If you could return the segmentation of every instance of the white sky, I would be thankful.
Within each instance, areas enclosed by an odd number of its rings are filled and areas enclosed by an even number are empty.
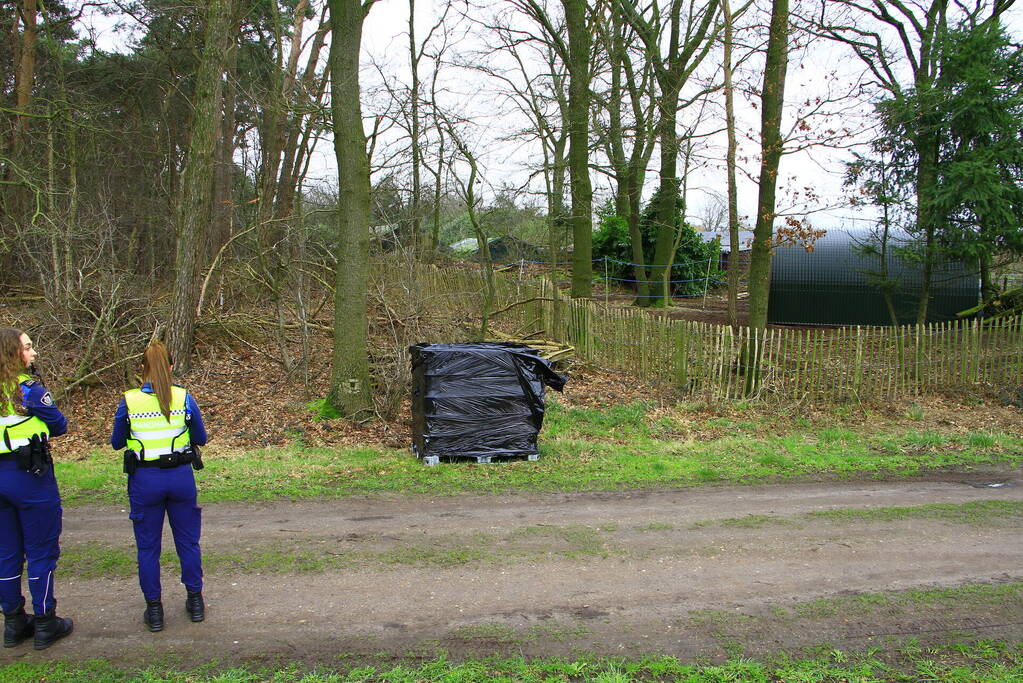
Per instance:
[[[478,152],[486,185],[494,189],[504,184],[518,185],[525,182],[527,162],[535,162],[540,152],[518,143],[498,141],[512,119],[505,115],[496,117],[495,100],[481,76],[467,76],[465,71],[453,68],[447,71],[450,90],[444,104],[473,114]],[[811,223],[830,229],[854,223],[858,214],[843,205],[841,176],[850,151],[816,147],[783,158],[778,202],[784,206],[793,193],[809,187],[819,196],[809,201],[802,199],[802,206],[809,209]],[[378,0],[371,10],[364,26],[362,86],[368,92],[380,86],[379,65],[403,82],[408,82],[407,45],[408,0]],[[860,70],[858,61],[831,46],[821,46],[789,64],[786,113],[792,121],[800,103],[821,93],[831,72],[843,72],[843,78],[853,78]],[[723,135],[716,137],[706,154],[715,160],[690,176],[689,218],[698,222],[711,193],[725,194]],[[739,153],[748,171],[755,175],[757,167],[759,112],[743,102],[739,112],[739,134],[748,138]],[[113,31],[112,20],[89,12],[83,18],[82,28],[92,33],[102,50],[124,50],[130,35]],[[336,173],[332,145],[323,141],[314,154],[309,184],[336,182]],[[757,185],[740,173],[739,199],[740,213],[752,220],[757,198]],[[432,24],[442,0],[417,0],[417,31],[421,37]],[[610,183],[602,174],[594,174],[595,205],[610,195]],[[656,185],[657,157],[655,153],[647,183],[647,196]],[[853,111],[843,120],[852,127],[863,126],[861,107],[857,116]],[[810,119],[811,129],[841,125],[843,121],[826,122]],[[1021,16],[1017,10],[1009,19],[1010,28],[1019,29]],[[364,114],[370,118],[375,112],[371,96],[364,104]],[[465,39],[457,47],[467,47]]]

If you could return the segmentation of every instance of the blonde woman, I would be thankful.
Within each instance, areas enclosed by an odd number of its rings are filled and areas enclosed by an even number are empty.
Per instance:
[[[207,435],[198,406],[187,390],[171,383],[172,361],[165,346],[156,340],[145,350],[142,371],[143,386],[126,392],[115,414],[111,443],[114,450],[125,448],[124,465],[128,478],[127,488],[136,543],[139,581],[146,603],[142,621],[151,632],[163,631],[164,625],[160,571],[161,540],[165,514],[169,520],[181,569],[181,581],[186,589],[185,609],[193,623],[203,621],[205,616],[200,545],[201,516],[193,470],[203,468],[197,447],[206,444]]]
[[[62,525],[62,507],[49,450],[49,439],[67,432],[67,421],[42,383],[29,374],[37,355],[31,338],[21,330],[0,327],[0,428],[3,432],[0,442],[0,600],[5,618],[4,648],[14,647],[32,636],[36,650],[44,649],[72,632],[73,620],[56,617],[54,574],[60,552],[59,541]],[[26,563],[34,616],[27,615],[24,609],[25,600],[22,591],[22,573]]]

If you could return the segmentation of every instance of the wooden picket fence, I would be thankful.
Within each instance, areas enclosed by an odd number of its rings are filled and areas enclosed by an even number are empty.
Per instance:
[[[650,311],[593,300],[571,299],[549,280],[517,280],[512,277],[498,277],[495,310],[505,308],[500,318],[513,320],[522,335],[533,333],[573,345],[578,356],[597,365],[627,371],[651,380],[670,382],[687,393],[716,400],[758,397],[841,399],[875,397],[893,397],[960,390],[995,390],[1023,386],[1023,318],[1016,316],[983,321],[977,319],[895,327],[774,328],[761,331],[683,320],[674,320]],[[478,304],[478,298],[465,295],[480,292],[480,275],[472,270],[454,274],[437,269],[423,271],[423,291],[456,293],[461,305]]]

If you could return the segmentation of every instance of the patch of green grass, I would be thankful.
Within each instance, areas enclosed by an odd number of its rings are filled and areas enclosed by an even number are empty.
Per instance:
[[[907,409],[906,414],[907,418],[915,421],[919,421],[923,420],[924,416],[923,408],[916,404],[913,404]]]
[[[593,632],[589,629],[577,624],[566,624],[555,621],[547,621],[530,626],[526,633],[526,639],[531,641],[562,642],[587,636]]]
[[[918,608],[928,606],[957,605],[965,602],[977,606],[1023,602],[1023,584],[962,586],[947,588],[910,590],[892,593],[882,593],[826,598],[800,603],[792,607],[793,612],[802,617],[822,617],[864,615],[894,607],[903,608]]]
[[[328,420],[340,418],[342,415],[325,397],[308,402],[307,408],[316,414],[316,420]]]
[[[614,438],[649,436],[652,430],[647,421],[647,414],[652,404],[642,401],[608,407],[604,409],[566,408],[553,400],[546,410],[544,430],[551,436]]]
[[[804,514],[803,518],[849,521],[896,521],[914,519],[932,519],[971,524],[988,523],[995,520],[1015,520],[1023,519],[1023,502],[1017,501],[987,500],[989,501],[973,501],[961,504],[931,504],[919,506],[903,506],[857,509],[845,509],[818,511]]]
[[[86,579],[97,578],[125,578],[134,574],[137,568],[134,548],[120,548],[102,547],[97,544],[75,545],[62,544],[60,563],[61,569],[67,571],[72,575]]]
[[[707,483],[710,482],[719,481],[722,477],[721,473],[715,469],[707,467],[700,467],[695,474],[696,481]]]
[[[828,444],[837,443],[844,443],[855,442],[859,438],[857,434],[847,429],[839,428],[824,429],[819,431],[818,436],[821,442]]]
[[[752,621],[751,616],[731,611],[721,610],[691,610],[686,619],[678,620],[678,624],[683,626],[702,627],[706,627],[711,626],[721,628],[727,628]]]
[[[206,468],[197,474],[201,501],[294,499],[388,492],[435,495],[516,491],[565,491],[687,486],[722,482],[749,483],[806,479],[896,476],[912,476],[926,471],[1021,467],[1023,463],[1023,435],[999,433],[949,434],[934,431],[888,430],[859,432],[840,426],[808,431],[792,425],[776,433],[756,428],[759,422],[744,420],[747,430],[731,429],[729,435],[700,441],[658,437],[678,432],[665,426],[663,418],[651,419],[649,404],[636,403],[604,409],[568,409],[551,402],[547,423],[540,439],[541,457],[537,462],[518,461],[481,465],[457,462],[426,468],[405,449],[304,447],[299,436],[290,446],[231,452],[207,451]],[[57,475],[66,505],[124,502],[125,484],[118,456],[98,450],[76,460],[63,460],[58,452]],[[721,424],[735,425],[727,418],[713,418]]]
[[[755,456],[756,462],[760,465],[765,467],[783,469],[789,465],[787,458],[783,455],[778,453],[769,453],[771,454],[766,454]]]
[[[907,444],[927,446],[942,446],[950,440],[944,435],[934,432],[916,432],[912,431],[904,434],[904,439]]]
[[[920,681],[1010,683],[1023,678],[1023,652],[1019,644],[984,640],[928,647],[912,646],[903,648],[895,658],[879,658],[876,652],[847,652],[826,646],[817,647],[812,656],[798,657],[784,654],[758,659],[734,655],[722,663],[688,663],[671,656],[650,656],[636,659],[596,657],[579,654],[574,659],[557,658],[493,657],[452,662],[443,655],[427,662],[362,664],[348,669],[286,665],[253,669],[210,665],[187,671],[158,666],[119,668],[101,659],[75,664],[56,661],[21,661],[0,667],[0,678],[7,683],[154,683],[251,683],[258,680],[279,683],[419,683],[425,681],[443,681],[447,683],[545,683],[557,681],[584,681],[600,683],[643,681],[686,681],[706,683],[777,681],[847,681],[913,683]],[[454,631],[452,637],[471,644],[485,644],[509,647],[521,642],[518,635],[502,626],[485,624]]]
[[[432,566],[445,567],[463,565],[486,558],[488,553],[483,549],[469,546],[451,547],[438,547],[431,545],[408,545],[376,555],[379,562],[391,565],[407,565],[419,567],[428,567]]]
[[[597,529],[580,525],[559,526],[549,525],[534,525],[513,530],[505,537],[513,543],[520,540],[543,539],[548,548],[548,552],[555,552],[561,556],[569,558],[575,558],[591,556],[606,556],[608,553],[603,540]],[[551,541],[561,541],[560,546],[549,545]]]
[[[773,525],[789,525],[794,523],[791,520],[781,517],[759,514],[750,514],[740,518],[728,518],[717,521],[719,525],[726,528],[732,528],[755,529]]]
[[[966,443],[972,447],[981,448],[989,448],[996,445],[997,441],[997,436],[984,432],[980,432],[978,433],[972,433],[966,437]]]
[[[669,531],[675,529],[675,524],[668,522],[651,522],[651,523],[638,527],[637,530],[642,531]]]
[[[204,567],[211,573],[292,573],[321,572],[358,566],[384,568],[402,566],[425,568],[462,566],[473,563],[495,565],[516,561],[540,561],[553,558],[572,559],[600,557],[626,553],[628,549],[608,547],[602,534],[609,531],[583,526],[537,526],[515,529],[503,534],[474,533],[438,535],[425,543],[419,538],[398,539],[391,547],[375,547],[371,538],[364,544],[338,550],[337,543],[317,543],[315,539],[302,538],[248,543],[245,547],[227,550],[205,550],[203,554]],[[61,559],[62,569],[82,578],[128,577],[136,573],[136,564],[134,547],[104,547],[97,543],[77,544],[72,542],[64,546]],[[161,565],[168,570],[176,570],[178,560],[172,550],[161,555]]]

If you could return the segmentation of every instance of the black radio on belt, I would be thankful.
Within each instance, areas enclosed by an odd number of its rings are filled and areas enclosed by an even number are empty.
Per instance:
[[[14,452],[18,468],[39,477],[52,466],[52,456],[47,436],[37,434],[30,437],[28,444],[17,448]]]

